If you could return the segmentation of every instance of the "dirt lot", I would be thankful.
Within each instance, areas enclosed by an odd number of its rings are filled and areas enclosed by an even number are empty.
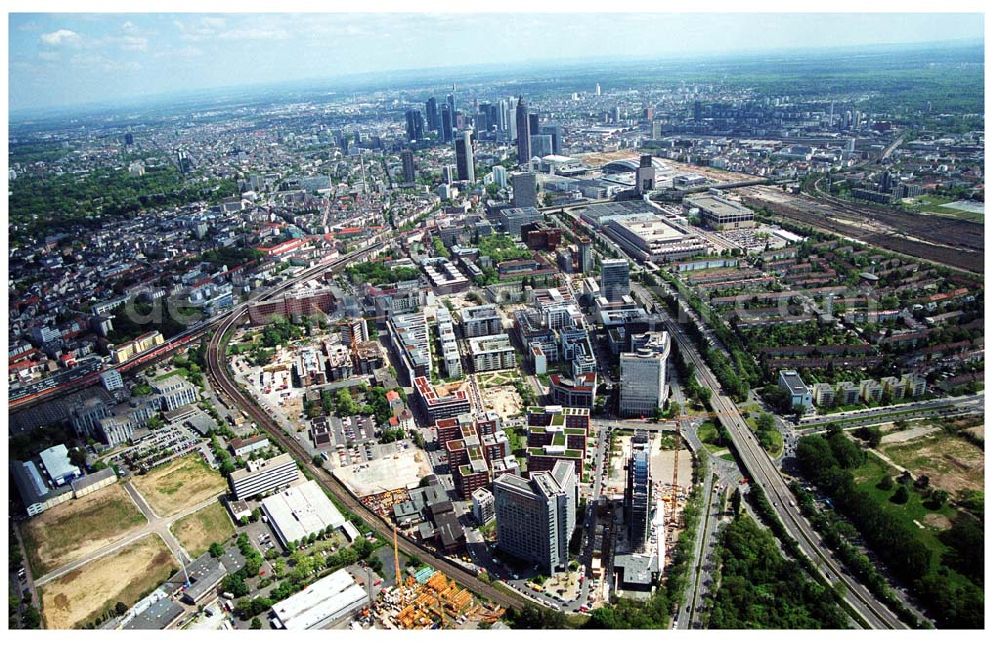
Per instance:
[[[423,450],[412,446],[408,449],[400,450],[392,456],[367,461],[360,465],[353,465],[336,468],[332,472],[340,479],[359,497],[376,494],[384,491],[415,486],[425,475],[430,475],[433,471]]]
[[[894,462],[907,469],[916,477],[925,474],[929,476],[931,486],[945,490],[954,495],[964,489],[983,491],[984,485],[984,454],[983,450],[961,438],[940,432],[909,442],[885,447],[884,451]]]
[[[146,474],[133,479],[134,485],[157,514],[162,517],[174,514],[223,491],[226,487],[226,482],[219,473],[210,468],[199,454],[192,453],[153,470]]]
[[[38,576],[78,559],[106,545],[113,543],[132,529],[146,524],[146,519],[136,507],[120,484],[114,484],[82,498],[69,501],[50,509],[24,524],[23,533],[33,573]]]
[[[486,410],[496,412],[503,419],[508,419],[519,415],[523,410],[523,404],[521,398],[516,389],[512,386],[504,386],[500,387],[482,389],[481,394]]]
[[[98,617],[119,601],[130,606],[167,579],[178,566],[159,537],[153,534],[128,545],[120,551],[92,562],[49,583],[42,588],[42,612],[46,627],[50,629],[67,629],[83,625]]]
[[[170,531],[175,536],[193,560],[205,552],[213,542],[223,542],[233,534],[234,527],[226,510],[221,504],[217,503],[208,506],[197,512],[183,518],[172,525]]]

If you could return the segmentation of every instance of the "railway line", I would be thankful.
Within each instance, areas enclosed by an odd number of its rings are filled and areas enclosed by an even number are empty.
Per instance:
[[[292,438],[243,391],[233,378],[227,365],[225,344],[230,333],[237,328],[247,314],[249,304],[243,304],[226,316],[215,330],[208,345],[206,356],[207,371],[214,386],[232,404],[244,411],[262,428],[266,430],[276,443],[295,457],[316,481],[353,513],[384,538],[392,536],[392,527],[386,519],[373,513],[335,476],[312,463],[312,457],[305,448]],[[518,597],[501,591],[407,537],[399,534],[398,538],[401,551],[416,556],[429,565],[438,569],[477,595],[504,606],[520,609],[527,603]],[[384,245],[384,240],[319,268],[315,268],[308,273],[342,268],[349,263],[379,251]],[[309,276],[302,275],[259,296],[260,300],[268,298]]]

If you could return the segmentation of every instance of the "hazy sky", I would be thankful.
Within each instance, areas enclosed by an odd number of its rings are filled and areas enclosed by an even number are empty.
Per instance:
[[[793,48],[984,39],[983,16],[975,14],[393,14],[10,14],[9,110],[100,102],[192,89],[316,78],[334,78],[343,74],[449,66],[601,57],[645,57],[753,51]]]

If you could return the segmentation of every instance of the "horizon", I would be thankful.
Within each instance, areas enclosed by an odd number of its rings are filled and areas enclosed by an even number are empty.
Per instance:
[[[70,15],[10,13],[9,117],[20,121],[96,111],[112,107],[141,107],[204,92],[272,91],[307,83],[320,83],[335,87],[365,79],[407,74],[457,74],[505,66],[518,72],[535,71],[544,64],[556,70],[597,61],[605,65],[682,60],[724,62],[745,55],[791,55],[807,51],[814,55],[850,50],[985,47],[983,15],[974,14],[512,14],[531,22],[499,44],[463,44],[471,37],[496,37],[481,24],[497,14],[78,14]],[[377,40],[414,38],[420,30],[414,23],[423,20],[439,27],[426,41],[427,52],[444,47],[448,55],[405,58],[406,62],[426,64],[400,65],[403,58],[378,47]],[[737,32],[723,44],[713,40],[708,47],[684,47],[684,41],[667,38],[657,30],[664,27],[695,32],[681,35],[689,41],[734,24],[774,36],[749,39]],[[227,58],[238,57],[237,70],[250,68],[240,53],[249,46],[263,63],[234,81]],[[565,34],[591,28],[605,29],[600,43],[587,42],[586,53]],[[163,20],[171,20],[175,45],[182,44],[186,53],[170,57],[165,40],[157,40]],[[542,29],[564,36],[526,49],[518,39],[529,40]],[[606,47],[622,41],[609,32],[630,30],[630,51]],[[850,33],[840,32],[830,21],[858,22]],[[377,25],[381,33],[372,32],[372,18],[391,19],[393,26]],[[648,46],[650,33],[669,47],[655,51]],[[322,39],[340,31],[344,38],[333,44]],[[352,55],[371,60],[351,68]],[[289,20],[294,19],[301,32],[290,31]],[[767,23],[746,19],[751,16],[766,16]],[[223,51],[206,58],[209,46]],[[898,29],[899,19],[906,18],[907,30]],[[290,36],[304,39],[288,47]],[[301,26],[302,18],[312,18],[312,24]],[[365,41],[351,45],[351,37]]]

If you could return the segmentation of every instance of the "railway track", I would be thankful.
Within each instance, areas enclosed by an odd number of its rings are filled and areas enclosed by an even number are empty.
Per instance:
[[[373,513],[336,477],[313,463],[310,453],[291,437],[236,384],[228,368],[225,343],[228,336],[243,320],[249,309],[245,303],[228,315],[215,330],[208,345],[206,355],[207,371],[216,389],[225,395],[229,402],[247,413],[262,429],[267,431],[273,441],[295,457],[317,482],[338,500],[352,513],[359,517],[379,535],[388,540],[394,529],[386,519]],[[481,580],[422,545],[401,534],[398,538],[400,551],[419,558],[427,564],[438,569],[463,586],[481,597],[504,606],[519,609],[527,605],[523,599],[504,592]],[[379,250],[384,243],[378,243],[323,267],[322,271],[342,268],[352,261]],[[259,299],[268,298],[291,285],[284,285],[261,295]],[[306,276],[298,276],[294,282],[302,281]]]

